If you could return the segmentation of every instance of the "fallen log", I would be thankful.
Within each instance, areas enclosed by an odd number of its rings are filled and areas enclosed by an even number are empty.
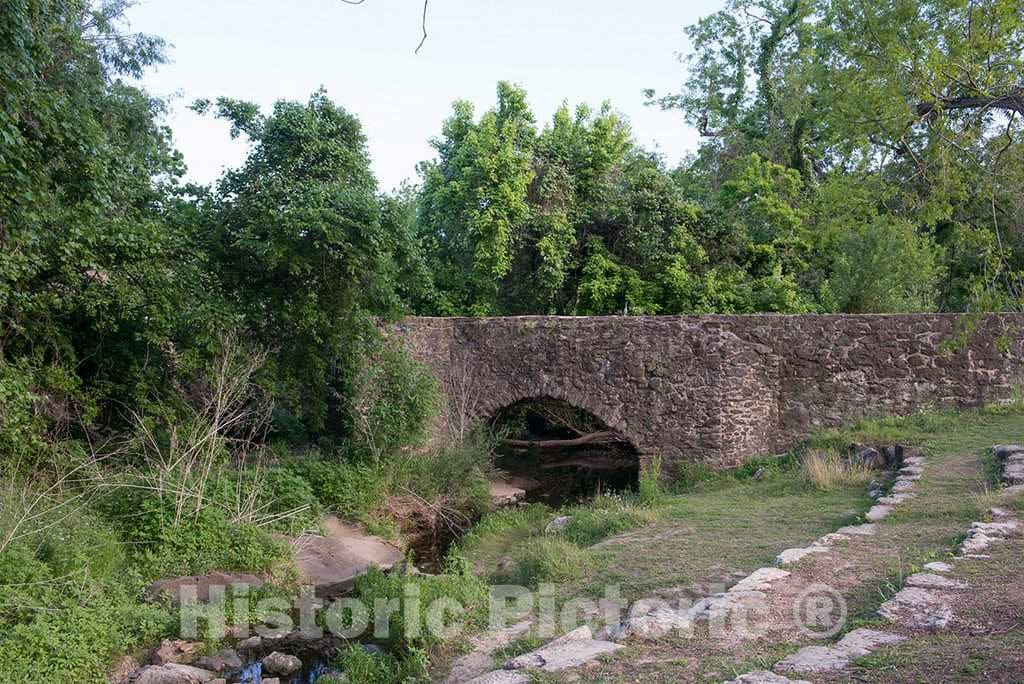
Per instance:
[[[600,470],[615,471],[627,469],[636,465],[636,462],[628,459],[605,458],[595,457],[584,458],[561,460],[563,461],[555,461],[539,464],[539,468],[544,471],[554,470],[561,468],[574,467],[589,470]]]
[[[595,444],[617,443],[626,441],[615,432],[607,431],[588,433],[580,437],[565,439],[530,440],[509,439],[504,441],[505,445],[514,449],[534,449],[545,450],[558,449]]]

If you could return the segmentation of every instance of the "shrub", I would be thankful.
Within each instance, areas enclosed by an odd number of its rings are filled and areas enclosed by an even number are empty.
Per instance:
[[[638,489],[638,495],[641,505],[649,506],[655,505],[663,500],[665,495],[661,485],[661,481],[662,461],[660,456],[655,456],[647,466],[643,468],[640,474]]]
[[[440,599],[452,600],[463,608],[462,619],[466,625],[478,628],[486,627],[489,589],[482,579],[474,575],[463,558],[456,554],[450,554],[442,573],[435,575],[407,575],[395,572],[387,573],[374,569],[356,581],[355,594],[367,607],[371,608],[370,625],[374,624],[373,607],[392,601],[396,601],[400,609],[391,613],[389,617],[389,635],[386,641],[395,648],[406,650],[434,646],[441,642],[440,637],[428,628],[427,608]],[[416,617],[420,623],[414,625],[406,624],[405,602],[410,593],[408,587],[415,587],[420,608]]]
[[[399,656],[389,654],[377,655],[369,652],[361,646],[355,645],[344,650],[336,657],[335,664],[345,674],[333,680],[330,676],[317,680],[326,684],[330,682],[357,682],[361,684],[394,684],[400,682],[429,681],[426,655],[420,649],[412,649],[408,652]]]
[[[589,559],[584,551],[570,541],[559,536],[531,538],[516,549],[513,556],[514,564],[510,569],[496,573],[493,579],[504,583],[525,586],[534,586],[546,582],[565,582],[578,578],[589,565]]]
[[[347,388],[348,404],[347,418],[350,425],[351,446],[379,460],[402,447],[419,444],[426,435],[429,424],[439,404],[439,396],[436,380],[426,367],[412,358],[404,349],[383,338],[379,338],[359,360]]]
[[[647,524],[654,520],[654,515],[646,510],[625,504],[621,500],[616,504],[609,505],[598,503],[608,498],[614,501],[613,497],[603,496],[595,498],[595,505],[576,507],[566,512],[571,516],[571,520],[561,533],[564,538],[580,547],[588,547],[604,539]]]
[[[842,486],[867,483],[873,478],[873,472],[869,467],[862,463],[852,461],[834,452],[813,450],[805,453],[801,459],[801,466],[804,476],[817,488],[823,491],[829,491]]]
[[[145,582],[118,538],[83,507],[80,498],[59,498],[44,486],[10,480],[0,493],[0,571],[0,681],[14,683],[103,681],[110,659],[117,653],[128,651],[172,633],[174,622],[170,613],[158,606],[140,605],[135,601]],[[31,492],[29,497],[15,490],[15,485]],[[30,514],[23,503],[27,500],[33,504]]]

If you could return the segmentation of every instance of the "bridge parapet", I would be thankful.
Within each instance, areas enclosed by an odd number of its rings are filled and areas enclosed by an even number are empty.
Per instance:
[[[955,314],[911,314],[903,315],[810,315],[561,317],[535,316],[492,318],[406,318],[394,328],[414,356],[428,364],[440,380],[447,407],[434,426],[435,438],[442,441],[472,417],[489,417],[517,401],[546,397],[561,399],[586,410],[629,439],[644,456],[703,461],[715,467],[734,466],[753,456],[785,451],[817,427],[835,426],[864,414],[906,414],[926,407],[965,407],[1008,397],[1024,375],[1024,314],[994,314],[982,320],[966,345],[950,351],[946,349],[964,321]]]

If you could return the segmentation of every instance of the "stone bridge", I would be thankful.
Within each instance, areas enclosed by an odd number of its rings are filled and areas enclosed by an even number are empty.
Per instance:
[[[951,349],[948,343],[964,330],[960,315],[916,314],[912,315],[810,315],[445,318],[406,318],[395,328],[415,357],[428,364],[441,382],[446,405],[433,428],[437,440],[459,431],[469,418],[489,417],[517,401],[539,398],[561,399],[588,411],[634,444],[643,458],[700,460],[717,467],[734,466],[753,456],[783,452],[819,426],[834,426],[866,414],[905,414],[927,407],[964,407],[1008,397],[1024,375],[1024,314],[994,314],[980,321],[967,343]]]

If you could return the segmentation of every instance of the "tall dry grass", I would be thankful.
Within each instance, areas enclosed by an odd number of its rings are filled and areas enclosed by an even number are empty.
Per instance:
[[[840,487],[868,483],[875,477],[872,469],[863,463],[851,460],[835,452],[819,450],[813,450],[804,454],[801,460],[801,468],[805,478],[818,489],[824,491],[830,491]]]

